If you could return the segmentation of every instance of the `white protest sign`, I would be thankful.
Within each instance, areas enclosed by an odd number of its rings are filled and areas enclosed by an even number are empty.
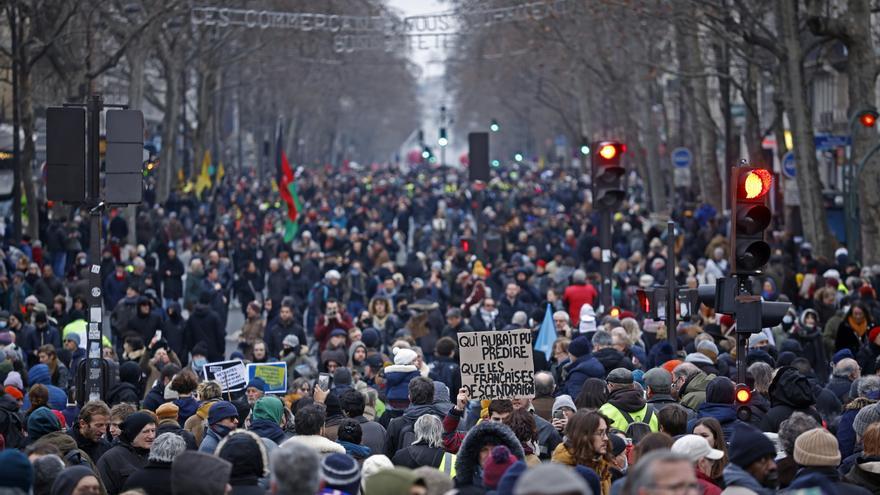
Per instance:
[[[472,399],[499,399],[530,398],[534,397],[534,370],[532,340],[532,332],[528,328],[508,331],[493,331],[460,333],[457,338],[459,347],[461,367],[462,386],[467,387]]]
[[[204,366],[203,373],[205,380],[210,380],[217,381],[221,385],[224,392],[236,392],[244,389],[247,382],[247,372],[244,363],[240,360],[227,361],[208,363]]]

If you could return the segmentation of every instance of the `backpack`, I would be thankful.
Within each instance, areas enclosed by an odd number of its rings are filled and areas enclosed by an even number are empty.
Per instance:
[[[0,409],[0,435],[4,436],[5,444],[7,449],[16,449],[24,447],[26,438],[24,434],[25,428],[22,418],[18,413],[10,411],[4,409]]]
[[[618,409],[628,423],[626,434],[628,438],[632,438],[631,430],[632,431],[642,428],[646,428],[648,431],[652,431],[650,425],[651,420],[655,414],[653,406],[647,403],[646,408],[647,408],[643,418],[640,420],[635,420],[628,412]],[[632,427],[636,426],[636,428]]]
[[[397,440],[398,440],[397,447],[398,449],[402,449],[411,446],[415,440],[416,436],[414,430],[414,422],[412,423],[406,422],[403,427],[398,433]]]

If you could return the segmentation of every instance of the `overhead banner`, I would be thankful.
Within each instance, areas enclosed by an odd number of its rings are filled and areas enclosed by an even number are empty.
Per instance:
[[[252,363],[247,365],[247,378],[248,382],[256,377],[260,378],[268,385],[267,393],[275,393],[284,394],[287,390],[287,362],[273,362],[271,363]]]
[[[531,329],[519,329],[508,331],[467,332],[458,334],[458,340],[462,386],[468,388],[471,399],[499,399],[530,398],[534,397],[534,369],[532,339]]]
[[[223,392],[236,392],[244,389],[247,383],[247,373],[244,363],[240,360],[231,360],[229,361],[215,362],[206,364],[203,369],[203,373],[205,380],[216,381],[221,385]]]

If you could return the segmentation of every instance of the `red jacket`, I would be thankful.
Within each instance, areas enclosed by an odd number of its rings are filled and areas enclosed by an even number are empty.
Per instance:
[[[720,495],[722,491],[718,486],[714,484],[712,480],[702,472],[699,468],[695,468],[696,476],[698,482],[702,488],[704,495]]]
[[[563,301],[567,304],[570,318],[570,323],[573,328],[578,328],[581,308],[584,304],[589,304],[595,308],[595,301],[599,294],[591,284],[587,283],[583,285],[571,285],[566,288],[563,295]]]
[[[319,355],[323,352],[330,337],[330,333],[335,329],[340,328],[347,331],[354,326],[351,317],[341,309],[337,318],[327,321],[324,314],[319,317],[315,327],[314,336],[319,343]]]

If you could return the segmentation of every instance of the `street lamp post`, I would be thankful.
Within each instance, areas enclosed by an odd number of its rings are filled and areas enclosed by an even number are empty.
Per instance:
[[[860,108],[849,117],[849,128],[851,140],[847,150],[847,172],[844,183],[845,187],[844,205],[846,222],[845,221],[846,237],[847,243],[856,260],[861,261],[862,249],[861,251],[860,213],[857,204],[858,185],[862,171],[867,162],[880,148],[880,142],[871,148],[857,164],[853,162],[852,153],[857,124],[871,129],[875,125],[878,117],[878,110],[872,106]]]

